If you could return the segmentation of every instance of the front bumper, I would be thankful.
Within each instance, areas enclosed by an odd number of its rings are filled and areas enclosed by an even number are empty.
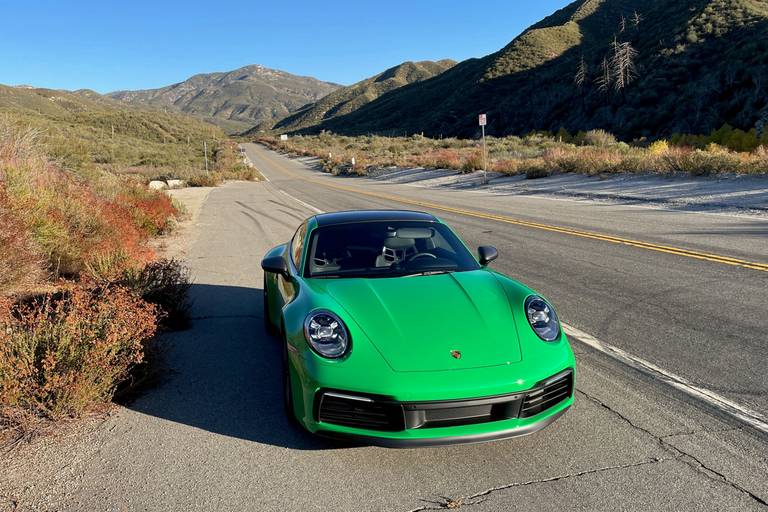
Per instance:
[[[442,437],[386,437],[329,430],[319,430],[315,433],[320,436],[336,440],[390,448],[409,448],[447,446],[461,444],[476,444],[502,440],[529,435],[545,428],[553,423],[568,411],[572,404],[568,405],[536,422],[523,426],[515,427],[511,429]]]
[[[307,426],[311,431],[323,436],[389,447],[414,447],[486,442],[531,434],[548,426],[565,413],[573,403],[574,371],[569,368],[541,381],[529,389],[511,394],[469,399],[420,402],[402,402],[383,396],[349,393],[337,390],[321,389],[315,393],[312,419]]]

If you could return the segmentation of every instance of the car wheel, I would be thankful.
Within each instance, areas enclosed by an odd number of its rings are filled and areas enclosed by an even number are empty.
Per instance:
[[[298,425],[298,421],[295,414],[293,395],[288,358],[287,346],[287,342],[283,342],[282,358],[283,390],[283,398],[285,413],[287,418],[291,424]]]
[[[270,320],[269,307],[269,303],[267,287],[267,280],[265,275],[264,279],[263,290],[263,314],[264,322],[267,333],[273,336],[277,334],[277,330],[275,324]]]

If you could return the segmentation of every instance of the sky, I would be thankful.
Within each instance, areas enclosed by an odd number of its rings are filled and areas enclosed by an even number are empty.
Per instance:
[[[505,46],[524,29],[567,4],[569,0],[485,0],[481,2],[450,0],[357,0],[274,0],[228,1],[133,0],[129,2],[70,0],[0,0],[3,19],[0,34],[0,83],[64,89],[90,88],[102,93],[116,90],[154,88],[176,83],[198,73],[232,70],[251,63],[347,85],[368,77],[407,60],[465,59],[484,56]]]

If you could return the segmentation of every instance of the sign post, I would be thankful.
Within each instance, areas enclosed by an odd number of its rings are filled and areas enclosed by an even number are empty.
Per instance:
[[[488,184],[487,173],[487,150],[485,132],[485,127],[487,124],[487,114],[479,114],[479,124],[482,130],[483,152],[483,182],[486,186]]]

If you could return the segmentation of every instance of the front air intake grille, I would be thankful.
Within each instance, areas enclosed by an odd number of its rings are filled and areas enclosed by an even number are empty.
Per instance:
[[[399,431],[405,429],[402,407],[397,404],[376,402],[369,398],[330,392],[320,393],[317,414],[318,421],[332,424],[371,430],[390,431]]]
[[[568,372],[567,374],[551,379],[536,389],[526,394],[521,407],[519,418],[526,418],[534,416],[548,409],[569,398],[573,392],[573,372]]]

